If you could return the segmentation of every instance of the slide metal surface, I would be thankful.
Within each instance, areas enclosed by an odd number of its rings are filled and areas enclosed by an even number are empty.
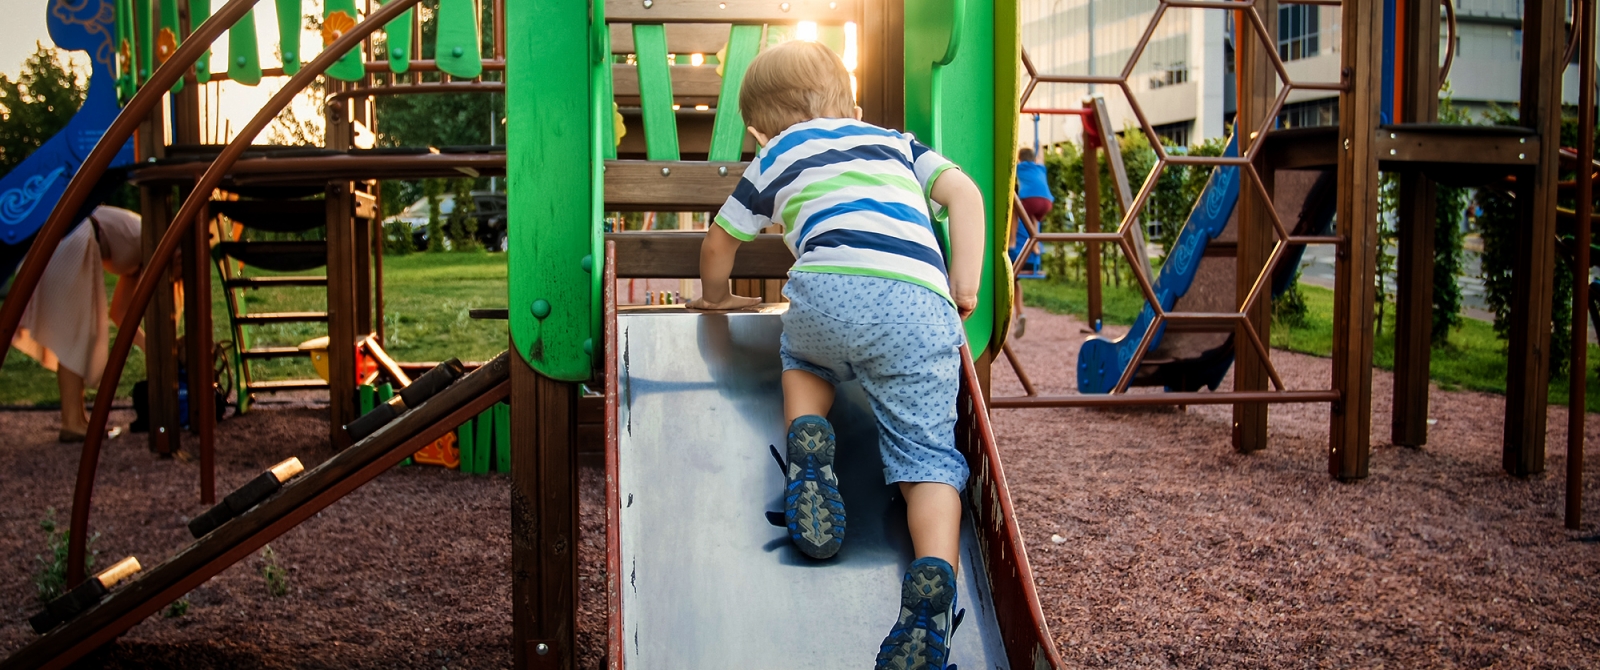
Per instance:
[[[612,567],[611,667],[763,667],[818,668],[870,667],[897,614],[901,575],[914,556],[897,487],[884,485],[874,416],[858,383],[842,385],[830,416],[840,440],[837,470],[849,514],[848,530],[841,554],[824,562],[807,558],[792,546],[785,529],[769,524],[766,512],[782,510],[783,476],[768,447],[785,441],[778,351],[783,305],[770,305],[756,312],[700,314],[669,308],[624,311],[616,318],[615,422],[608,448],[608,471],[616,478],[609,496],[615,531],[609,539]],[[958,606],[967,612],[953,639],[951,662],[962,668],[1054,668],[1054,653],[1040,615],[994,453],[968,452],[972,465],[963,530]],[[963,393],[964,429],[973,431],[970,396]]]

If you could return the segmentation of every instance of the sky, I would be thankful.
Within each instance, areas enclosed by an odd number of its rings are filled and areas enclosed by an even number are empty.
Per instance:
[[[34,53],[36,41],[53,46],[46,24],[46,11],[52,0],[0,0],[6,11],[6,21],[0,21],[0,72],[13,78],[21,71],[26,59]],[[206,87],[220,103],[219,113],[209,123],[202,139],[208,142],[219,142],[232,138],[210,135],[218,129],[240,128],[278,91],[287,78],[263,78],[260,86],[248,87],[230,81]],[[263,68],[279,66],[276,47],[278,40],[277,19],[271,3],[262,2],[254,14],[259,43],[262,48],[261,60]],[[225,71],[227,36],[223,35],[212,52],[212,71]],[[321,118],[313,103],[302,96],[295,100],[297,115],[303,119]],[[303,30],[301,40],[309,61],[311,49],[320,49],[321,35]],[[89,58],[85,52],[70,52],[71,59],[86,76],[89,69]],[[306,12],[320,12],[321,0],[302,0]],[[265,143],[269,130],[256,141]],[[213,0],[215,6],[221,6],[221,0]]]

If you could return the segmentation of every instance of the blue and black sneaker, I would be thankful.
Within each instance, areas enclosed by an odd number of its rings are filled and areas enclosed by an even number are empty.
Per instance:
[[[813,414],[796,418],[788,430],[785,499],[785,522],[792,541],[805,555],[818,559],[830,558],[840,550],[845,531],[845,511],[833,467],[836,445],[833,428],[825,418]]]
[[[876,660],[876,670],[946,670],[949,652],[949,639],[960,618],[954,611],[957,590],[954,571],[949,563],[937,557],[925,557],[912,562],[903,579],[900,615],[897,622],[883,642]]]

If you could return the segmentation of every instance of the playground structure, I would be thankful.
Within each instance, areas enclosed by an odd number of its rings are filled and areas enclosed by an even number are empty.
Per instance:
[[[1404,3],[1398,125],[1379,128],[1385,85],[1383,3],[1345,0],[1341,83],[1291,83],[1271,44],[1275,2],[1163,2],[1150,27],[1171,7],[1237,11],[1239,99],[1240,156],[1212,158],[1160,154],[1161,164],[1217,165],[1240,173],[1235,313],[1188,311],[1161,297],[1152,272],[1135,270],[1151,315],[1111,394],[987,400],[988,375],[1012,314],[1004,259],[1017,114],[1036,84],[1081,79],[1037,74],[1020,56],[1015,2],[975,0],[931,4],[870,0],[721,3],[679,0],[493,4],[491,57],[477,57],[478,33],[439,59],[377,58],[368,37],[380,29],[419,37],[413,0],[392,0],[353,20],[308,62],[287,45],[281,70],[230,59],[229,77],[288,76],[286,84],[227,145],[184,154],[172,149],[197,138],[195,62],[255,1],[230,0],[208,18],[172,1],[176,46],[156,68],[123,73],[132,95],[56,202],[14,283],[15,295],[31,295],[44,264],[126,139],[134,135],[149,238],[147,271],[134,294],[151,334],[152,446],[176,448],[176,318],[179,310],[163,287],[177,253],[190,293],[207,296],[211,257],[206,225],[218,188],[253,202],[323,193],[330,343],[328,351],[332,457],[0,663],[4,667],[61,667],[110,640],[159,608],[502,400],[510,401],[513,651],[517,667],[572,668],[575,650],[577,457],[587,417],[599,412],[607,467],[609,667],[674,664],[663,645],[627,644],[643,623],[729,613],[684,606],[664,583],[653,592],[624,585],[624,557],[666,562],[650,518],[624,501],[654,492],[635,476],[667,439],[663,417],[739,416],[718,446],[740,450],[726,481],[756,481],[777,427],[770,369],[749,363],[772,348],[773,312],[694,317],[671,307],[619,310],[613,293],[617,279],[697,276],[698,236],[603,232],[605,211],[714,211],[736,182],[750,151],[735,104],[744,67],[773,34],[812,21],[825,42],[854,23],[859,103],[872,123],[910,130],[964,167],[989,197],[991,224],[979,310],[969,323],[958,441],[973,465],[965,543],[971,628],[957,649],[1008,667],[1061,667],[1036,598],[988,418],[988,407],[1214,403],[1235,405],[1235,446],[1246,451],[1265,447],[1267,403],[1331,402],[1330,474],[1341,479],[1365,477],[1369,444],[1377,172],[1381,164],[1406,173],[1402,211],[1426,211],[1428,174],[1528,175],[1515,181],[1527,217],[1507,413],[1507,470],[1520,476],[1543,469],[1544,350],[1538,328],[1548,322],[1560,142],[1540,142],[1559,127],[1560,12],[1530,2],[1524,35],[1524,126],[1515,130],[1430,127],[1437,87],[1437,5]],[[448,176],[470,171],[511,180],[508,319],[512,348],[358,441],[343,429],[359,416],[355,343],[377,335],[372,280],[370,218],[359,216],[367,179]],[[1293,244],[1338,245],[1334,374],[1329,390],[1283,390],[1267,355],[1267,281]],[[350,150],[354,119],[370,119],[369,96],[459,91],[504,92],[510,109],[507,151],[382,154]],[[1396,432],[1425,439],[1431,212],[1402,224],[1402,316],[1397,378]],[[1234,392],[1125,394],[1160,332],[1231,332],[1238,343]],[[1335,170],[1338,219],[1359,222],[1332,235],[1291,234],[1272,204],[1276,169]],[[327,146],[306,154],[249,155],[251,141],[300,91],[325,74],[329,94]],[[97,398],[74,499],[68,586],[85,582],[81,566],[96,467],[112,397]],[[1273,131],[1275,114],[1294,85],[1340,90],[1338,130]],[[764,235],[742,249],[733,273],[739,288],[773,300],[792,259],[775,235]],[[756,546],[765,498],[742,501],[749,508],[686,516],[685,528],[729,527],[742,546],[714,561],[781,562]],[[1127,206],[1118,230],[1035,240],[1112,243],[1139,259],[1137,219],[1155,175]],[[907,550],[890,534],[862,545],[863,560],[845,556],[840,573],[882,576]],[[716,52],[725,46],[722,77],[668,63],[668,54]],[[114,385],[126,362],[138,309],[120,325],[105,381]],[[208,460],[214,416],[203,392],[191,407],[203,461]],[[1584,65],[1584,109],[1593,109],[1593,29],[1587,21],[1577,48]],[[765,580],[822,579],[821,571],[762,564]],[[190,333],[210,334],[207,301],[183,306]],[[864,429],[858,404],[846,396],[835,414],[846,432]],[[163,144],[161,101],[181,81],[172,106],[172,145]],[[0,309],[0,333],[13,333],[23,302],[9,299]],[[1590,179],[1579,179],[1576,220],[1588,220]],[[1125,68],[1121,77],[1086,78],[1120,88],[1137,111]],[[190,388],[210,388],[210,366],[192,365]],[[1588,268],[1588,226],[1577,226],[1579,267]],[[712,561],[683,567],[692,583],[716,568]],[[889,509],[890,501],[869,491],[860,496],[867,509]],[[613,103],[621,107],[628,133],[617,145]],[[425,82],[416,73],[436,70],[466,79]],[[1592,119],[1587,127],[1577,155],[1592,155]],[[580,396],[581,383],[604,386],[603,397]],[[1032,77],[1025,92],[1016,90],[1019,65]],[[205,335],[186,342],[192,351],[210,351]],[[1580,346],[1574,397],[1582,408]],[[203,466],[201,499],[215,503]],[[854,624],[860,612],[841,612],[837,625]],[[505,82],[482,80],[484,71],[505,73]],[[764,614],[740,609],[755,626]]]

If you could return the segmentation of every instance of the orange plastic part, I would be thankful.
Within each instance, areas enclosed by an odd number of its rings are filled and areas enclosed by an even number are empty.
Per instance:
[[[437,465],[450,469],[460,469],[460,457],[456,434],[452,431],[417,451],[413,456],[414,461],[419,464]]]

